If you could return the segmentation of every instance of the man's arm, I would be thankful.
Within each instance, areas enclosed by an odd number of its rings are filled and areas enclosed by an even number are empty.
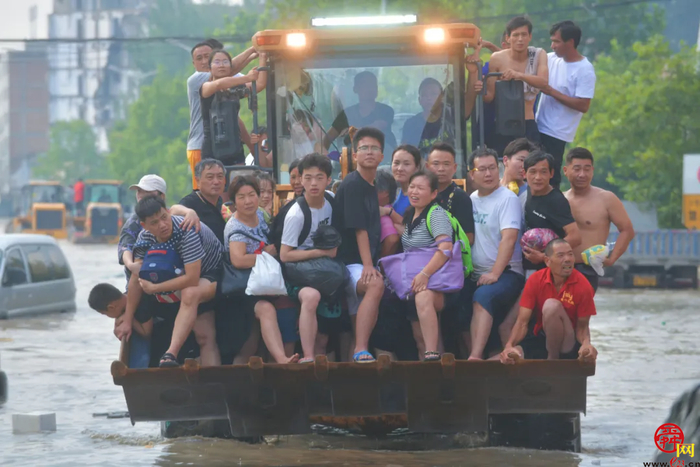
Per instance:
[[[367,230],[356,229],[356,239],[363,266],[363,269],[361,279],[365,283],[370,281],[375,276],[379,276],[379,273],[373,264],[372,256],[371,252],[369,239]]]
[[[511,332],[511,334],[501,353],[500,358],[501,362],[505,364],[511,364],[515,363],[515,358],[511,357],[511,355],[520,353],[514,348],[527,336],[529,322],[532,315],[532,309],[520,306],[515,324]],[[524,355],[520,355],[521,359]]]
[[[563,227],[565,234],[564,240],[573,248],[577,247],[582,243],[582,239],[576,221]]]
[[[129,285],[127,293],[127,303],[125,311],[122,317],[122,322],[114,329],[115,336],[120,340],[124,338],[129,339],[133,329],[133,319],[137,308],[143,294],[139,281],[139,278],[137,274],[132,274],[129,281]]]
[[[502,79],[506,80],[511,79],[519,80],[523,81],[531,86],[542,89],[548,85],[548,63],[547,54],[542,51],[539,55],[537,67],[537,71],[535,75],[528,74],[511,70],[505,70]]]
[[[231,64],[234,75],[238,73],[242,70],[253,60],[257,57],[257,53],[254,48],[255,47],[250,47],[232,59]]]
[[[613,250],[605,261],[603,266],[611,266],[624,254],[635,235],[633,225],[622,203],[614,193],[608,192],[606,195],[608,199],[608,211],[611,222],[617,227],[619,234]]]
[[[259,71],[258,73],[256,69],[256,79],[252,80],[256,82],[256,90],[258,94],[266,88],[267,78],[267,71]],[[261,52],[259,62],[259,67],[265,67],[267,64],[267,55]],[[245,85],[252,89],[252,87],[249,83]]]
[[[478,280],[477,285],[491,284],[497,282],[503,272],[508,265],[512,257],[518,237],[519,230],[517,229],[508,228],[501,231],[501,240],[498,249],[497,258],[490,273],[481,275]]]
[[[280,250],[280,258],[282,262],[298,262],[322,257],[326,256],[334,258],[337,251],[337,248],[330,250],[313,249],[309,250],[301,250],[282,243]]]
[[[490,103],[494,101],[495,95],[495,83],[498,78],[492,77],[486,81],[486,93],[484,97],[484,103]],[[492,55],[489,64],[489,72],[491,73],[500,72],[504,72],[501,69],[500,58],[501,52],[497,52]]]
[[[171,206],[169,210],[172,215],[183,216],[183,221],[180,227],[184,230],[188,230],[192,227],[196,232],[200,232],[200,220],[197,213],[192,209],[180,204],[176,204]]]
[[[567,107],[586,114],[590,106],[591,98],[580,98],[567,96],[548,85],[541,89],[543,93],[552,97]]]
[[[596,360],[598,352],[592,345],[590,341],[590,316],[578,317],[575,333],[577,341],[581,344],[578,354],[580,360],[591,362]]]

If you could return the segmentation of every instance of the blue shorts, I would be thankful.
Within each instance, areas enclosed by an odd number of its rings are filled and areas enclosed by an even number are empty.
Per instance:
[[[525,279],[523,275],[510,270],[506,270],[501,275],[496,283],[476,287],[476,280],[469,280],[465,281],[465,287],[470,287],[472,291],[472,303],[478,303],[491,315],[496,326],[500,325],[520,295],[524,287]]]
[[[278,324],[284,344],[288,343],[295,342],[299,339],[298,328],[298,319],[299,313],[298,308],[294,307],[276,309]]]

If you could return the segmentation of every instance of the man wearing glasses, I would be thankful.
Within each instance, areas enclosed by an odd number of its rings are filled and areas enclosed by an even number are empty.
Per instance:
[[[464,287],[470,287],[473,293],[472,298],[473,311],[471,316],[469,333],[463,332],[464,341],[471,341],[471,348],[469,360],[480,360],[484,358],[484,351],[493,327],[501,325],[520,295],[525,283],[522,264],[522,253],[518,243],[518,238],[522,221],[522,207],[517,195],[505,187],[501,186],[499,178],[498,153],[491,149],[479,149],[469,156],[470,175],[478,190],[471,194],[475,229],[475,240],[472,250],[472,258],[474,269],[471,280],[467,281]]]

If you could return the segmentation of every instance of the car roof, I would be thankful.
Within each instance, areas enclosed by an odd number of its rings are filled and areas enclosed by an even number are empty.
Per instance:
[[[57,245],[56,240],[52,237],[47,235],[33,234],[5,234],[0,236],[0,249],[4,249],[10,246],[28,244],[44,244]]]

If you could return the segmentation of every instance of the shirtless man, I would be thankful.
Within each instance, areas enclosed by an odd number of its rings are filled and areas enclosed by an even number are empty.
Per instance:
[[[535,143],[539,143],[539,132],[535,121],[534,108],[535,99],[540,90],[548,85],[548,68],[547,55],[542,48],[528,47],[532,37],[532,24],[525,16],[519,16],[512,19],[506,26],[510,48],[493,53],[490,59],[489,72],[502,72],[501,80],[518,80],[524,82],[525,94],[525,135],[520,135]],[[494,148],[501,157],[505,146],[517,137],[501,135],[497,135],[497,140]],[[484,98],[485,103],[493,102],[495,98],[495,79],[490,79],[487,83],[487,92]]]
[[[613,250],[603,264],[608,267],[613,265],[627,249],[635,234],[632,223],[622,203],[614,193],[591,185],[594,172],[593,157],[590,151],[581,147],[570,149],[567,155],[564,173],[571,185],[571,189],[563,193],[569,202],[573,216],[578,226],[582,241],[574,250],[576,264],[575,268],[584,274],[596,291],[598,284],[598,275],[591,267],[583,263],[581,252],[595,245],[605,245],[609,234],[611,223],[615,225],[619,231],[619,235]]]

